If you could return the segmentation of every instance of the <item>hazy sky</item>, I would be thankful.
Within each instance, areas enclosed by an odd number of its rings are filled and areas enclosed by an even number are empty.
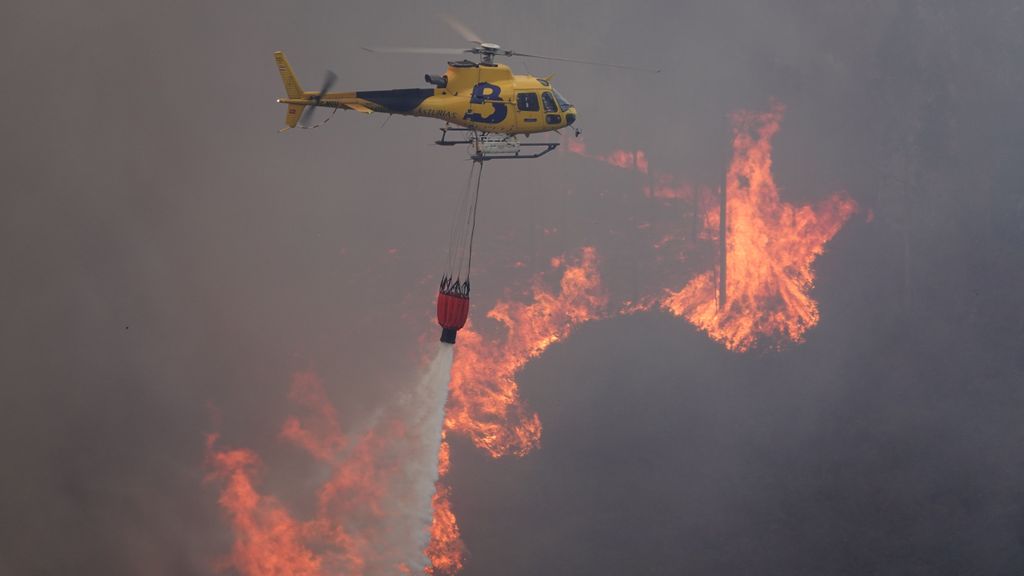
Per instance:
[[[322,376],[344,422],[357,423],[408,387],[435,332],[431,311],[453,209],[469,168],[460,150],[436,147],[437,121],[338,113],[323,129],[277,134],[285,115],[272,51],[285,49],[303,85],[313,90],[328,67],[339,73],[338,90],[423,87],[422,74],[444,72],[444,57],[372,55],[359,49],[368,44],[462,46],[435,13],[455,14],[488,40],[521,51],[661,67],[660,75],[515,59],[512,67],[546,76],[578,107],[585,141],[593,152],[643,148],[656,168],[694,185],[717,186],[728,159],[728,112],[783,103],[787,110],[775,146],[775,175],[787,203],[810,204],[842,189],[862,207],[816,263],[822,320],[802,345],[741,355],[726,351],[681,320],[655,312],[589,324],[523,370],[523,395],[545,422],[544,448],[524,458],[495,461],[456,438],[450,482],[470,557],[464,574],[1020,574],[1024,567],[1024,198],[1019,170],[1024,164],[1024,10],[1018,1],[960,2],[416,2],[96,2],[16,2],[0,8],[3,185],[0,201],[0,455],[0,574],[213,574],[212,561],[230,548],[231,532],[216,503],[217,486],[203,483],[204,434],[218,429],[227,443],[254,448],[269,462],[265,484],[287,501],[309,492],[301,457],[277,439],[290,373],[311,368]],[[647,238],[626,232],[644,218],[669,218],[644,199],[637,177],[560,151],[532,163],[492,163],[485,168],[475,255],[474,315],[521,289],[548,258],[596,244],[613,300],[698,270],[649,270]]]

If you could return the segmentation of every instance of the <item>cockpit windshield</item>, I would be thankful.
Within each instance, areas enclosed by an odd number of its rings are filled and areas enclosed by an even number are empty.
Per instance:
[[[563,112],[568,111],[572,105],[556,90],[553,87],[552,90],[557,101]]]

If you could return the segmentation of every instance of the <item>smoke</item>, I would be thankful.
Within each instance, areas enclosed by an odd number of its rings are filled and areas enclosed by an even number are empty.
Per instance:
[[[428,562],[424,552],[429,540],[444,413],[453,354],[452,346],[442,344],[418,384],[377,417],[372,428],[355,438],[344,435],[335,410],[318,375],[306,371],[293,376],[289,399],[303,414],[286,419],[280,436],[318,461],[327,479],[318,486],[316,513],[302,521],[280,498],[260,491],[261,460],[252,450],[216,450],[217,435],[208,437],[211,478],[223,481],[219,502],[231,520],[235,539],[231,555],[221,563],[246,576],[302,573],[312,576],[339,572],[349,574],[422,573]]]
[[[302,82],[316,84],[327,67],[340,72],[339,90],[406,88],[445,68],[444,58],[369,56],[358,47],[380,43],[450,46],[452,33],[431,23],[439,10],[457,15],[489,41],[529,52],[663,67],[655,77],[548,61],[512,62],[514,69],[547,76],[577,106],[589,154],[644,150],[648,175],[561,151],[537,161],[488,165],[477,237],[474,325],[487,339],[504,329],[478,312],[525,285],[556,256],[594,245],[610,306],[644,297],[648,285],[681,287],[714,265],[714,243],[700,234],[729,162],[729,112],[763,109],[773,96],[788,107],[772,149],[781,202],[801,208],[843,189],[872,220],[853,216],[813,265],[820,323],[781,353],[734,354],[663,310],[588,323],[517,371],[518,395],[543,424],[543,450],[495,461],[464,437],[450,432],[452,467],[446,478],[475,575],[656,573],[668,566],[705,574],[1020,574],[1024,569],[1024,395],[1024,183],[1023,14],[1019,0],[902,2],[611,2],[279,3],[66,2],[8,2],[2,21],[8,101],[22,102],[31,86],[32,111],[4,114],[5,193],[0,196],[0,302],[0,404],[6,408],[0,439],[6,473],[0,478],[0,574],[212,575],[211,558],[231,554],[237,531],[215,500],[230,481],[249,481],[254,530],[282,511],[295,531],[263,532],[301,545],[321,562],[305,574],[328,572],[326,550],[373,551],[351,520],[348,544],[311,521],[345,516],[376,530],[380,494],[354,485],[360,474],[384,487],[388,463],[366,456],[373,441],[391,450],[396,436],[385,424],[436,350],[422,339],[464,167],[461,151],[433,146],[437,122],[339,114],[325,129],[280,135],[282,86],[270,54],[286,49]],[[307,359],[317,367],[344,439],[321,460],[279,434],[288,414],[312,427],[310,409],[285,399],[290,374]],[[202,484],[208,402],[223,412],[212,454],[245,447],[258,459]],[[348,459],[353,480],[332,496],[322,489]]]

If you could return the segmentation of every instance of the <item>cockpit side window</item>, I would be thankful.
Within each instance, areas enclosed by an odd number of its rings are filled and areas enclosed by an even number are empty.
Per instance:
[[[542,94],[542,98],[544,106],[545,113],[556,113],[559,111],[556,104],[551,92],[545,90]]]
[[[571,106],[572,106],[558,91],[553,89],[553,92],[555,97],[562,109],[562,111],[568,111]]]
[[[533,92],[519,92],[517,95],[517,106],[520,111],[538,111],[540,108],[537,93]]]

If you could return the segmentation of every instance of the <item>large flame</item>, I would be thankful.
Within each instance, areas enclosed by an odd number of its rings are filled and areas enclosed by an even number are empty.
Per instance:
[[[322,561],[306,544],[307,526],[294,520],[284,507],[274,498],[260,494],[256,488],[256,474],[261,462],[256,454],[247,450],[215,450],[217,435],[208,435],[207,440],[208,455],[213,471],[208,479],[222,479],[225,484],[219,499],[220,505],[228,512],[235,534],[235,540],[230,556],[219,563],[221,568],[233,567],[243,575],[275,575],[316,576],[322,574]]]
[[[220,449],[216,447],[217,435],[209,435],[207,442],[208,461],[213,470],[208,478],[224,480],[219,503],[231,519],[235,537],[231,555],[220,563],[222,568],[232,568],[244,576],[315,576],[341,571],[352,574],[362,574],[365,567],[368,535],[359,531],[348,531],[341,521],[331,517],[331,509],[348,508],[352,516],[378,513],[379,494],[370,463],[376,442],[372,433],[365,436],[354,449],[352,459],[339,457],[349,442],[339,431],[333,408],[326,400],[322,385],[315,374],[298,373],[293,376],[290,398],[299,405],[314,410],[305,424],[296,417],[289,418],[282,430],[282,437],[293,442],[318,460],[331,465],[331,476],[318,493],[318,511],[315,518],[303,522],[294,518],[284,505],[273,496],[262,494],[257,490],[260,459],[253,451],[240,449]],[[313,552],[323,549],[325,544],[331,545],[327,552]]]
[[[422,549],[429,540],[432,509],[431,494],[437,477],[436,460],[442,425],[442,415],[452,354],[450,346],[443,346],[416,390],[406,401],[387,411],[364,433],[350,437],[344,435],[335,410],[318,375],[306,371],[293,375],[289,399],[300,413],[285,420],[280,436],[308,453],[322,468],[326,479],[317,488],[315,513],[309,519],[297,520],[279,500],[257,490],[260,461],[253,451],[216,449],[217,435],[209,436],[207,446],[212,478],[224,481],[219,501],[231,520],[236,538],[230,556],[220,564],[245,576],[315,576],[331,574],[408,574],[427,565]]]
[[[698,276],[680,290],[619,307],[618,314],[630,314],[656,305],[684,317],[732,350],[747,351],[759,338],[783,336],[797,342],[818,322],[817,303],[808,294],[814,278],[810,265],[857,207],[854,202],[843,194],[835,194],[815,207],[797,207],[781,202],[771,172],[771,139],[778,130],[783,110],[778,104],[765,114],[743,111],[734,114],[734,155],[728,171],[726,301],[719,309],[718,275],[714,269]],[[507,454],[524,455],[540,443],[541,424],[536,414],[526,409],[520,400],[514,375],[529,361],[582,322],[601,317],[608,300],[601,287],[593,249],[586,249],[581,264],[566,269],[558,297],[535,282],[531,304],[501,302],[487,314],[507,327],[506,341],[485,340],[478,332],[468,329],[462,334],[453,371],[446,430],[467,435],[480,448],[496,458]],[[451,489],[439,482],[434,502],[435,517],[429,554],[436,574],[453,574],[462,568],[465,551],[451,507]],[[646,198],[695,202],[704,209],[702,239],[714,239],[719,227],[719,207],[704,205],[712,193],[708,188],[679,183],[677,176],[654,172],[643,189]],[[617,150],[605,155],[590,154],[581,142],[570,142],[569,151],[619,168],[649,174],[645,152]],[[439,462],[444,476],[449,464],[446,442]]]
[[[608,302],[597,267],[598,260],[595,248],[585,247],[578,262],[565,265],[561,259],[552,259],[552,267],[563,269],[558,293],[551,291],[545,285],[543,275],[534,277],[530,303],[501,301],[486,314],[505,327],[504,339],[487,339],[469,326],[460,332],[452,374],[445,424],[446,433],[466,435],[477,446],[495,458],[510,454],[522,456],[539,445],[541,426],[538,415],[520,401],[515,375],[531,359],[540,355],[552,344],[567,337],[576,325],[603,316]],[[440,483],[434,500],[434,518],[431,543],[427,550],[436,574],[453,574],[462,567],[465,550],[461,542],[455,516],[451,509],[450,488]],[[448,472],[448,444],[444,442],[439,460],[441,475]]]
[[[496,458],[508,454],[524,455],[538,445],[541,431],[539,419],[536,414],[524,407],[519,398],[515,375],[529,360],[538,356],[552,344],[566,337],[579,324],[600,317],[608,303],[597,267],[597,254],[593,247],[585,247],[578,263],[565,266],[557,294],[545,286],[542,274],[533,279],[531,303],[500,301],[486,315],[504,326],[506,335],[500,339],[486,339],[471,326],[460,332],[452,373],[449,402],[445,420],[445,430],[468,436],[474,444]],[[563,264],[557,259],[551,263],[558,268]]]
[[[456,517],[451,506],[451,488],[439,482],[432,502],[434,511],[430,542],[425,552],[431,561],[431,567],[427,569],[427,573],[438,576],[456,574],[464,565],[466,550],[462,540]]]
[[[623,302],[611,311],[598,268],[597,250],[588,246],[574,262],[555,257],[550,264],[561,276],[557,290],[549,287],[544,273],[536,276],[524,301],[501,300],[486,314],[499,334],[492,334],[483,322],[460,331],[450,378],[441,445],[435,461],[439,479],[434,487],[429,545],[423,551],[432,563],[425,571],[436,576],[456,574],[464,567],[466,551],[452,506],[452,490],[443,480],[449,469],[449,435],[462,435],[494,458],[525,455],[539,446],[542,428],[538,415],[521,400],[516,375],[527,363],[586,321],[659,307],[684,318],[733,351],[746,351],[762,340],[799,342],[819,320],[818,304],[808,295],[814,281],[812,263],[857,207],[845,194],[835,194],[814,207],[782,203],[771,172],[771,140],[778,130],[784,112],[778,104],[766,113],[741,111],[733,114],[733,156],[727,175],[725,301],[719,301],[719,270],[713,269],[698,275],[676,292],[654,285],[636,302]],[[383,418],[362,435],[345,435],[319,378],[309,372],[294,375],[289,399],[302,413],[286,419],[280,435],[325,467],[326,479],[318,488],[315,514],[308,520],[296,520],[281,501],[259,491],[260,459],[252,451],[218,449],[216,435],[207,439],[211,476],[223,483],[219,503],[228,513],[236,537],[231,553],[221,564],[245,576],[317,576],[329,574],[410,573],[414,570],[385,544],[395,539],[383,519],[398,514],[409,501],[403,495],[402,446],[407,445],[414,417]],[[687,184],[676,175],[651,170],[644,150],[615,150],[607,154],[590,154],[581,140],[566,146],[573,153],[643,175],[643,198],[665,204],[683,200],[694,206],[690,250],[701,240],[717,239],[720,213],[711,188]],[[655,242],[655,254],[682,254],[674,231]],[[686,258],[661,259],[669,268]]]
[[[683,316],[731,350],[746,351],[761,337],[785,337],[795,342],[802,341],[804,333],[819,321],[818,304],[808,295],[815,279],[811,266],[816,257],[823,253],[824,246],[839,230],[856,208],[855,201],[838,192],[816,206],[798,207],[781,202],[772,174],[771,141],[779,128],[783,111],[782,105],[776,105],[766,113],[742,111],[732,115],[734,155],[727,174],[725,300],[720,303],[718,278],[715,271],[704,272],[678,291],[668,293],[661,302],[662,307],[674,314]],[[717,209],[708,212],[706,226],[717,229],[719,213]]]

